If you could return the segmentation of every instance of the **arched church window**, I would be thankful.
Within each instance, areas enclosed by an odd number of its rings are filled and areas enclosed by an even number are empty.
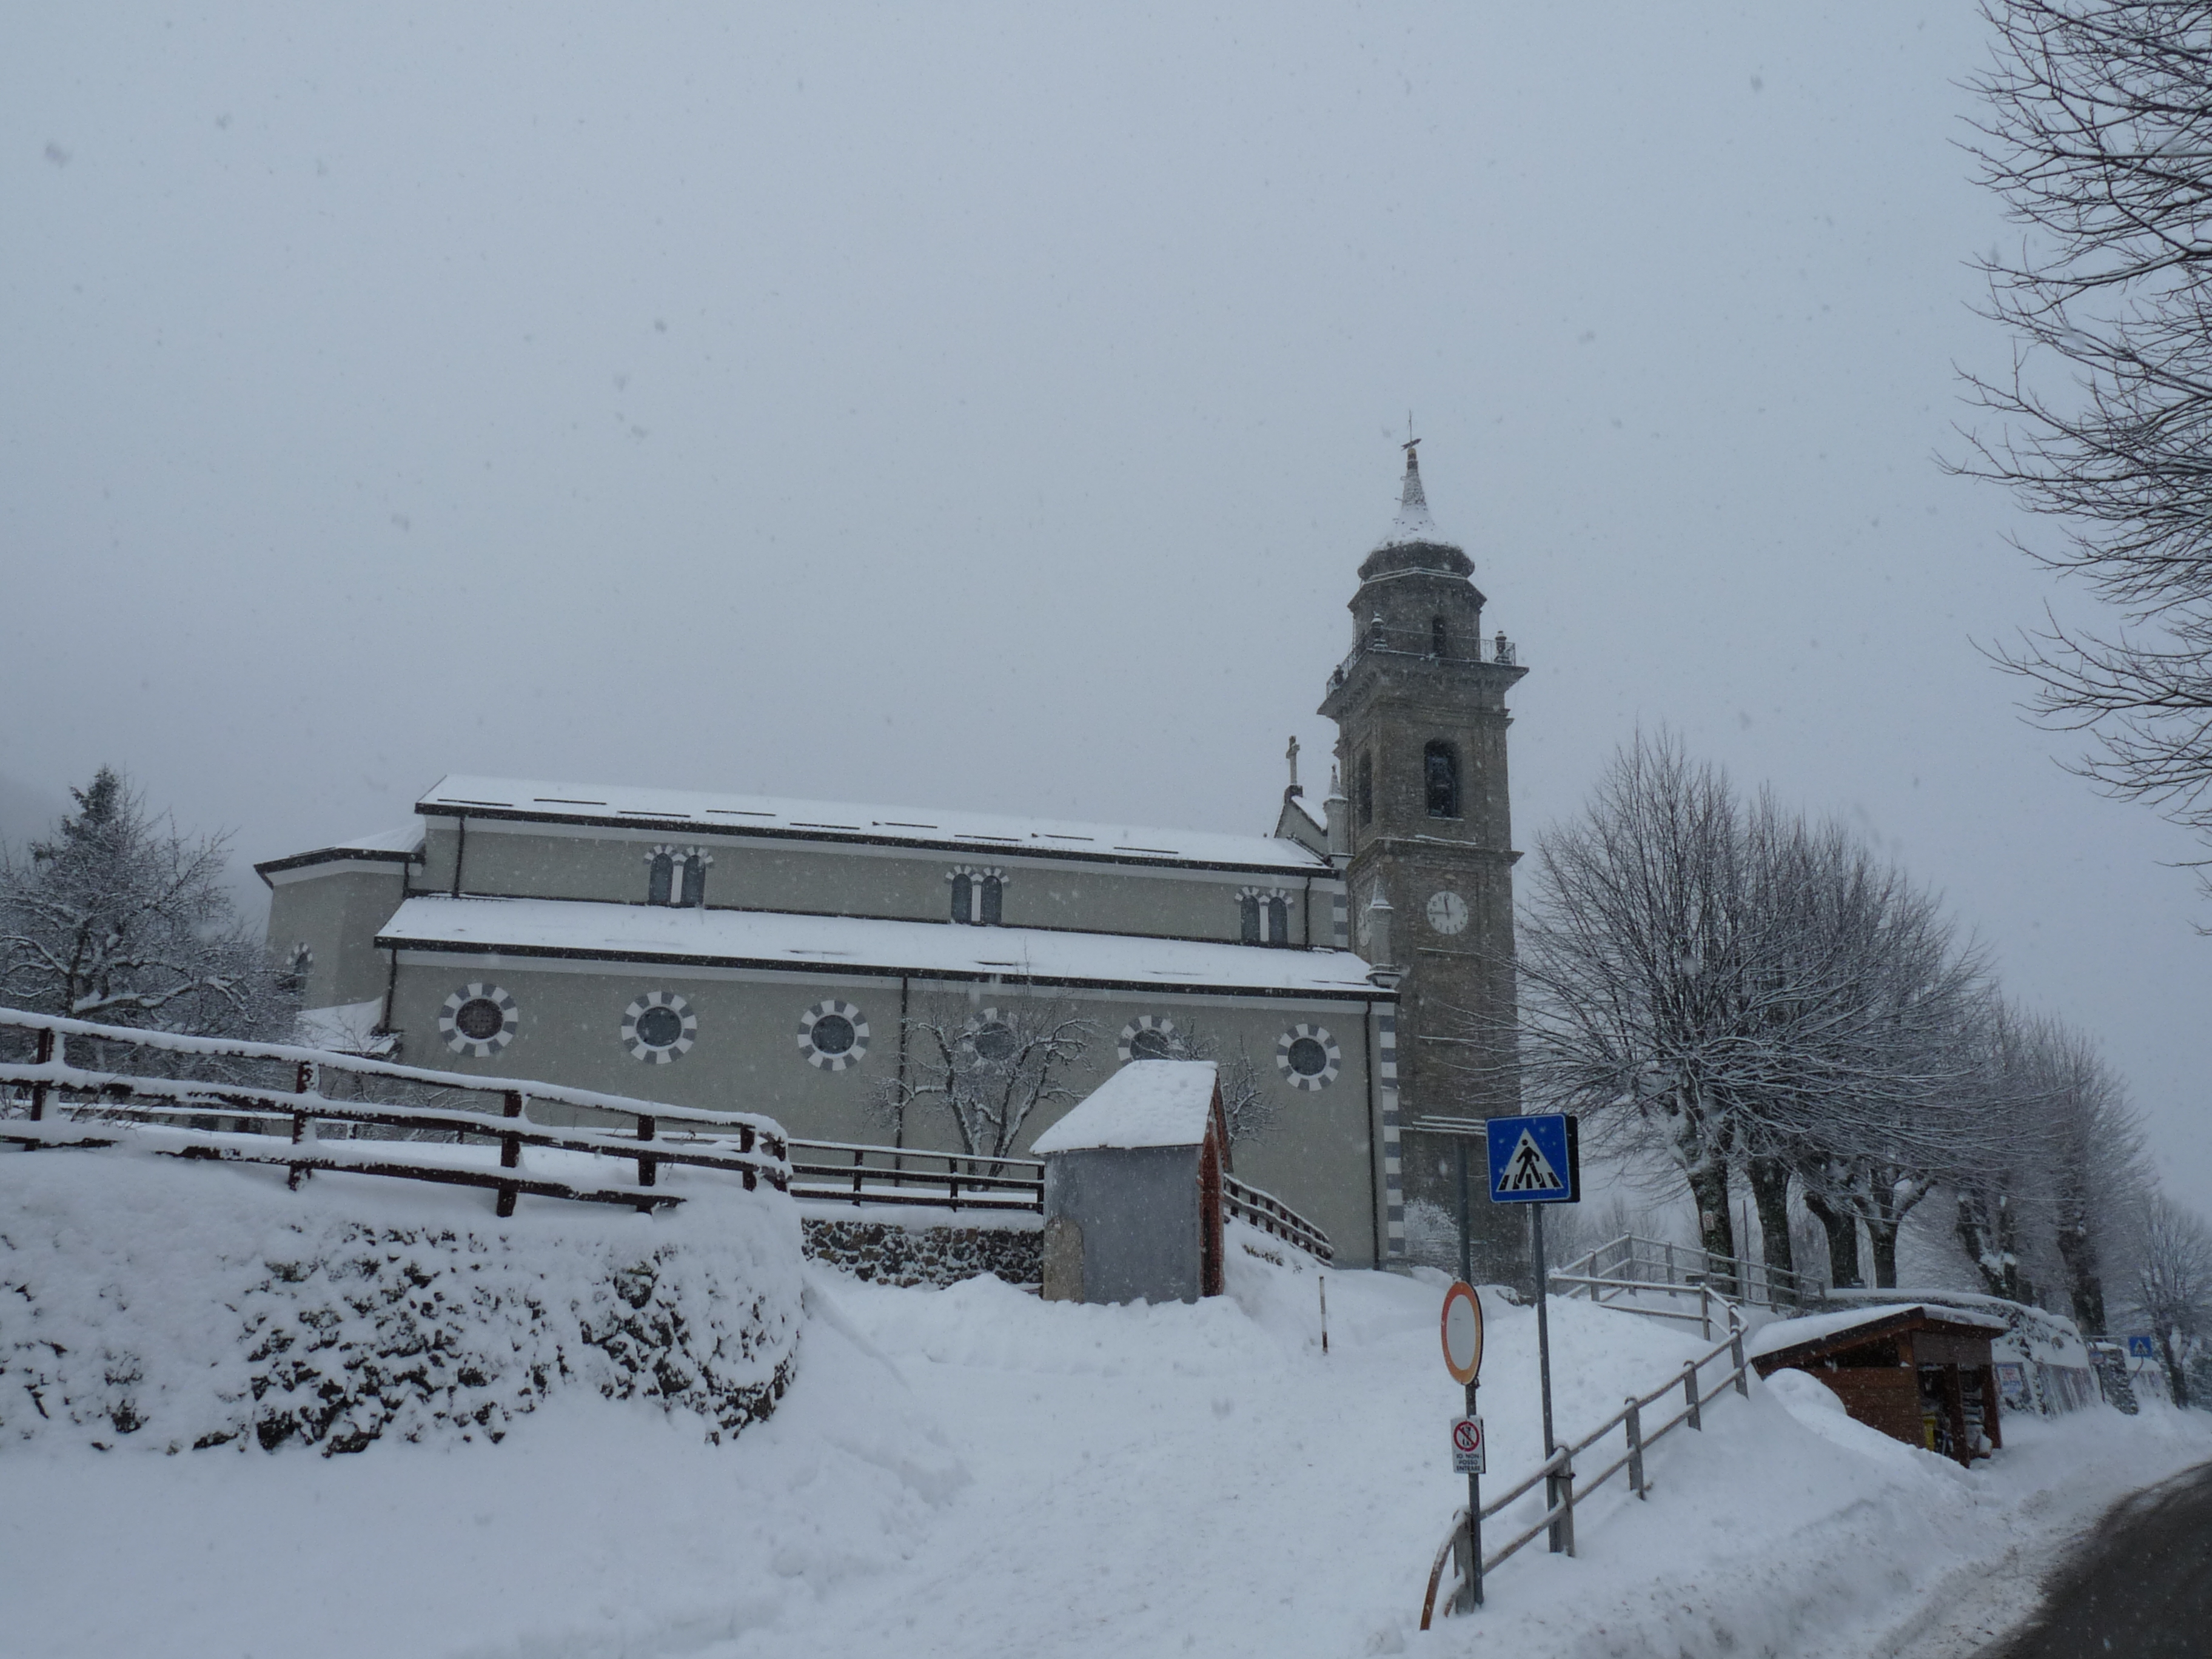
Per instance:
[[[1278,896],[1268,898],[1265,903],[1267,921],[1267,942],[1272,945],[1286,945],[1289,942],[1288,917],[1288,900],[1285,897]]]
[[[1441,659],[1449,654],[1449,630],[1445,618],[1440,615],[1432,617],[1431,633],[1431,649],[1432,654]]]
[[[1249,945],[1261,943],[1261,925],[1259,897],[1256,891],[1249,890],[1239,896],[1240,933],[1241,941]]]
[[[1449,743],[1438,740],[1430,742],[1425,749],[1425,777],[1427,814],[1432,817],[1457,818],[1461,816],[1459,769],[1456,751]]]
[[[1359,821],[1364,826],[1373,822],[1373,766],[1371,755],[1363,753],[1358,762],[1355,789],[1356,803]]]
[[[703,908],[706,869],[714,860],[702,849],[661,846],[654,848],[649,857],[647,903],[655,905]]]
[[[949,877],[951,889],[951,919],[956,922],[996,926],[1002,922],[1004,877],[1002,871],[957,866]]]

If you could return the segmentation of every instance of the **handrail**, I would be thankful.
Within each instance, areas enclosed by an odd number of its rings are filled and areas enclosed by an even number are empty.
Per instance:
[[[1818,1298],[1818,1289],[1807,1275],[1737,1257],[1626,1234],[1599,1246],[1547,1274],[1549,1281],[1578,1289],[1592,1302],[1660,1317],[1682,1317],[1666,1310],[1634,1305],[1623,1300],[1631,1294],[1656,1294],[1670,1297],[1703,1295],[1710,1301],[1738,1302],[1783,1310],[1799,1310]]]
[[[286,1167],[293,1186],[318,1170],[353,1172],[490,1189],[504,1218],[522,1194],[659,1208],[684,1201],[657,1186],[661,1164],[707,1168],[737,1176],[748,1191],[763,1182],[781,1191],[790,1184],[784,1134],[775,1121],[750,1114],[712,1113],[516,1079],[432,1073],[294,1047],[181,1037],[0,1009],[0,1026],[35,1032],[37,1058],[30,1063],[0,1062],[0,1098],[28,1103],[27,1116],[0,1118],[0,1140],[27,1149],[134,1146],[171,1157]],[[125,1048],[272,1061],[292,1066],[289,1091],[241,1083],[82,1067],[69,1063],[66,1044],[74,1037]],[[500,1110],[334,1097],[321,1092],[326,1070],[500,1096]],[[635,1180],[567,1180],[520,1168],[525,1146],[634,1164]],[[324,1123],[453,1135],[456,1157],[433,1153],[422,1143],[382,1139],[322,1142],[315,1132]],[[534,1098],[630,1118],[629,1129],[532,1124],[524,1112]],[[662,1138],[659,1122],[667,1116],[723,1130],[720,1137]],[[496,1166],[469,1156],[498,1151]],[[227,1130],[204,1120],[227,1119]]]
[[[1327,1233],[1274,1196],[1224,1173],[1222,1178],[1223,1203],[1230,1213],[1310,1254],[1323,1263],[1333,1262],[1334,1246]]]
[[[1684,1424],[1702,1432],[1702,1409],[1732,1386],[1747,1397],[1749,1365],[1743,1351],[1744,1329],[1731,1307],[1729,1334],[1697,1358],[1685,1362],[1679,1375],[1644,1395],[1629,1396],[1620,1411],[1577,1441],[1559,1446],[1521,1482],[1481,1507],[1480,1517],[1487,1522],[1549,1477],[1559,1480],[1559,1498],[1534,1523],[1485,1559],[1480,1568],[1486,1576],[1544,1531],[1564,1521],[1564,1553],[1573,1555],[1573,1508],[1619,1473],[1627,1470],[1631,1490],[1642,1501],[1652,1487],[1644,1471],[1644,1456],[1663,1436]],[[1457,1550],[1463,1552],[1468,1534],[1467,1508],[1460,1507],[1436,1555],[1427,1583],[1420,1623],[1424,1631],[1431,1626],[1446,1561]],[[1573,1460],[1617,1428],[1626,1428],[1626,1452],[1594,1476],[1585,1478],[1578,1492]],[[1684,1395],[1684,1407],[1656,1429],[1646,1433],[1642,1425],[1641,1411],[1680,1388]],[[1701,1390],[1698,1371],[1725,1352],[1732,1364],[1709,1391]],[[1469,1575],[1463,1571],[1446,1601],[1455,1601]]]

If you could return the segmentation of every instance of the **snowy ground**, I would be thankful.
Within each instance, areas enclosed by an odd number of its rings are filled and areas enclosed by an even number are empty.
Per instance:
[[[1462,1483],[1448,1473],[1444,1428],[1457,1398],[1437,1354],[1437,1285],[1362,1273],[1328,1275],[1331,1354],[1320,1354],[1316,1279],[1237,1255],[1231,1297],[1190,1307],[1099,1309],[1044,1304],[989,1279],[945,1290],[884,1289],[817,1275],[795,1387],[775,1418],[719,1450],[648,1407],[561,1399],[496,1448],[380,1446],[358,1457],[29,1449],[0,1463],[0,1653],[13,1656],[611,1658],[672,1655],[1341,1655],[1504,1651],[1543,1655],[1952,1655],[2030,1604],[2033,1572],[2062,1540],[2119,1493],[2212,1455],[2212,1419],[2161,1412],[2128,1420],[2102,1409],[2053,1425],[2011,1419],[1997,1464],[1968,1474],[1851,1425],[1820,1389],[1761,1387],[1711,1407],[1704,1436],[1680,1432],[1654,1453],[1650,1503],[1607,1495],[1583,1513],[1577,1560],[1525,1553],[1495,1574],[1486,1610],[1425,1636],[1413,1629],[1427,1564]],[[1561,1425],[1592,1423],[1695,1351],[1696,1336],[1632,1315],[1553,1304]],[[1534,1317],[1492,1304],[1484,1401],[1498,1471],[1534,1461]]]

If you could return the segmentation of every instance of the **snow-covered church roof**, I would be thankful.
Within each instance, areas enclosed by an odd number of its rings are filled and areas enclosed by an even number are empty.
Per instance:
[[[806,969],[887,976],[908,974],[977,981],[998,980],[1074,987],[1205,989],[1233,994],[1376,1000],[1385,995],[1369,981],[1367,963],[1348,951],[1256,947],[1240,944],[1009,927],[963,927],[943,922],[639,905],[591,901],[416,896],[404,900],[375,937],[376,948],[749,969]]]
[[[711,830],[718,834],[765,835],[815,840],[924,845],[969,854],[988,852],[1129,863],[1170,863],[1310,874],[1329,871],[1327,859],[1278,836],[1088,823],[979,813],[468,775],[449,775],[421,798],[416,811],[433,815]]]
[[[273,874],[305,866],[333,862],[356,862],[404,864],[415,856],[422,846],[423,834],[419,823],[410,823],[398,828],[336,840],[320,848],[258,863],[253,867],[267,884]]]

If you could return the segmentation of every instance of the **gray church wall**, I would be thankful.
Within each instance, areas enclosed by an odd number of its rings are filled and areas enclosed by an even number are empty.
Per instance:
[[[313,958],[302,989],[302,1006],[311,1009],[358,1003],[382,996],[387,986],[387,957],[373,946],[376,933],[401,902],[404,866],[392,863],[331,861],[272,875],[268,940],[280,960],[287,959],[295,945],[306,944]]]
[[[469,820],[462,860],[462,890],[480,894],[635,903],[647,898],[649,858],[656,845],[700,846],[713,858],[704,889],[708,907],[949,922],[955,866],[1004,871],[1003,924],[1237,942],[1241,937],[1240,892],[1252,887],[1287,899],[1290,941],[1330,944],[1328,892],[1334,882],[1313,881],[1315,919],[1310,936],[1306,912],[1309,879],[1297,874],[1103,866],[1020,858],[995,847],[923,853],[866,846],[830,847],[672,831]],[[431,817],[418,889],[450,891],[459,831],[453,819]]]
[[[769,970],[670,969],[518,958],[497,960],[402,951],[394,994],[394,1023],[403,1032],[405,1062],[487,1077],[542,1078],[576,1086],[702,1109],[766,1112],[799,1138],[885,1145],[893,1130],[869,1109],[874,1088],[899,1071],[900,979],[893,976],[778,974]],[[1060,1079],[1079,1099],[1118,1069],[1121,1036],[1138,1015],[1172,1021],[1179,1032],[1209,1037],[1218,1057],[1248,1052],[1278,1116],[1265,1135],[1232,1149],[1236,1176],[1277,1195],[1328,1231],[1346,1267],[1373,1261],[1375,1137],[1364,1002],[1043,988],[1038,994],[1065,998],[1097,1027],[1085,1054]],[[471,982],[497,984],[516,1001],[514,1037],[488,1059],[453,1053],[440,1036],[438,1018],[447,997]],[[697,1023],[692,1049],[662,1065],[634,1060],[622,1037],[623,1014],[633,1000],[653,990],[680,994]],[[866,1055],[839,1071],[810,1064],[797,1039],[802,1013],[831,998],[858,1007],[869,1027]],[[1297,1024],[1325,1029],[1338,1050],[1335,1075],[1319,1089],[1296,1088],[1275,1061],[1280,1039]],[[1021,987],[973,987],[914,978],[908,982],[912,1007],[936,997],[983,1008],[1020,999]],[[920,1150],[958,1151],[957,1137],[944,1113],[919,1109],[909,1117],[904,1143]],[[1018,1152],[1065,1114],[1073,1102],[1042,1105],[1023,1127]]]

